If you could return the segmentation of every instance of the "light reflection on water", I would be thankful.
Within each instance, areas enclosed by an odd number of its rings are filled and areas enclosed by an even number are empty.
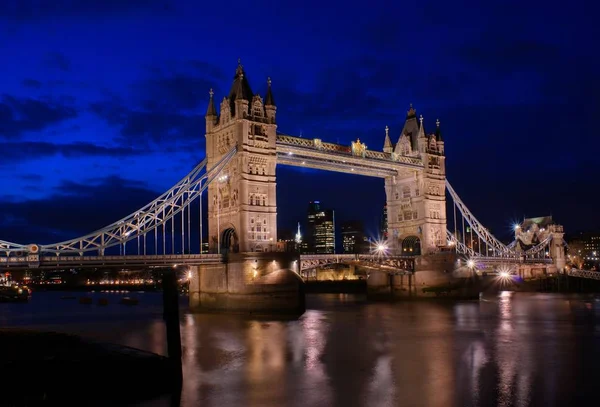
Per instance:
[[[595,390],[594,381],[588,378],[600,367],[600,353],[596,350],[600,339],[600,303],[593,298],[544,294],[518,294],[505,292],[476,302],[428,302],[368,303],[358,295],[309,295],[307,312],[298,319],[251,318],[221,314],[190,314],[183,306],[181,320],[184,381],[180,404],[187,406],[489,406],[528,406],[597,405],[586,400]],[[31,304],[0,304],[1,326],[19,326],[63,331],[165,354],[166,346],[160,293],[134,294],[141,300],[137,308],[117,305],[118,295],[112,296],[108,307],[88,306],[60,299],[65,293],[35,293]],[[168,406],[170,401],[166,399],[142,404],[149,406]]]

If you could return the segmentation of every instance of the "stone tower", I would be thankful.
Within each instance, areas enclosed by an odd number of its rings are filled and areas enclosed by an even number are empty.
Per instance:
[[[218,114],[214,103],[212,89],[206,116],[206,150],[209,169],[213,167],[225,153],[237,144],[238,152],[219,176],[208,187],[209,249],[212,253],[243,252],[263,252],[275,250],[277,238],[276,165],[276,107],[271,88],[271,80],[267,79],[267,88],[264,102],[260,95],[253,93],[243,67],[239,61],[229,95],[222,99]]]
[[[433,253],[447,244],[446,233],[445,171],[444,144],[438,120],[435,133],[426,136],[422,115],[417,120],[416,111],[411,105],[406,117],[405,123],[397,143],[392,148],[386,127],[386,138],[384,144],[384,152],[389,153],[394,160],[401,160],[403,156],[418,159],[423,163],[423,169],[403,169],[398,176],[386,177],[385,183],[388,217],[388,242],[393,253],[401,255],[415,255]]]

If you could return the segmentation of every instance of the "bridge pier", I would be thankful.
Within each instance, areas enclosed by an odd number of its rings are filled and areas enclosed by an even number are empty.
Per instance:
[[[299,256],[289,253],[241,253],[228,255],[223,264],[193,266],[190,284],[190,307],[194,312],[215,311],[276,314],[280,313],[291,314],[301,314],[305,311],[304,292],[304,284],[297,273],[299,269]]]
[[[397,299],[408,299],[440,297],[462,299],[477,299],[482,288],[480,279],[475,276],[473,271],[466,267],[457,267],[457,255],[453,253],[437,253],[419,256],[415,258],[415,272],[403,273],[395,273],[384,270],[371,271],[367,280],[367,292],[368,298],[373,300],[390,298]]]

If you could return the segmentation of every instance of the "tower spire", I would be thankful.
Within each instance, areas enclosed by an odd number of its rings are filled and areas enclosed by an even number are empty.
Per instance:
[[[217,116],[216,110],[213,97],[214,96],[214,92],[212,88],[209,91],[209,102],[206,114],[207,118],[209,116]]]
[[[420,115],[419,118],[419,126],[417,139],[426,137],[424,129],[423,120],[424,120],[422,115]]]
[[[440,121],[438,118],[436,121],[436,132],[435,130],[436,139],[438,142],[443,141],[442,136],[441,130],[440,127]]]
[[[269,76],[267,79],[267,83],[268,87],[267,88],[267,92],[265,100],[265,106],[275,106],[275,103],[274,98],[272,92],[271,83],[271,79]]]
[[[385,131],[385,138],[384,142],[383,151],[387,153],[391,153],[393,148],[392,145],[389,135],[389,128],[386,124]]]

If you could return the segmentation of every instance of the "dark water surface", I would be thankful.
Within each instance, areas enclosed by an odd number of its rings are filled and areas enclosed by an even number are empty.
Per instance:
[[[362,296],[340,294],[308,295],[306,313],[298,319],[251,318],[224,314],[191,314],[183,306],[181,320],[184,366],[184,386],[181,397],[182,406],[444,406],[597,406],[600,381],[600,298],[553,294],[504,293],[474,302],[427,302],[367,303]],[[132,293],[127,295],[139,298],[139,306],[118,305],[117,300],[125,294],[90,294],[110,298],[109,306],[81,305],[75,300],[60,300],[68,293],[35,292],[30,304],[0,304],[0,325],[61,331],[166,354],[165,332],[160,293]],[[169,399],[140,404],[146,406],[169,406]],[[70,293],[79,298],[82,293]]]

